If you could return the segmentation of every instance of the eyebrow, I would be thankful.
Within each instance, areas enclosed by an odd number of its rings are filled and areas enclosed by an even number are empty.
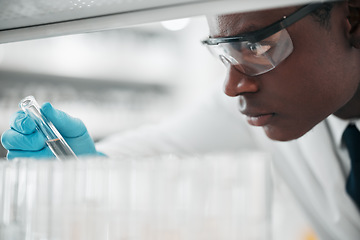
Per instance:
[[[210,38],[214,38],[231,37],[235,37],[254,32],[255,31],[259,30],[265,27],[260,27],[254,24],[250,24],[244,27],[239,31],[231,30],[232,34],[228,35],[227,33],[231,31],[227,31],[229,28],[222,31],[218,34],[215,35],[217,36],[211,35],[208,37]],[[233,27],[231,28],[235,28],[237,27]]]
[[[263,28],[264,27],[260,27],[253,24],[251,24],[241,29],[241,31],[236,33],[237,34],[231,35],[233,36],[237,36],[242,35],[256,31]]]
[[[210,35],[209,38],[223,38],[224,36],[220,36],[224,34],[225,35],[226,38],[231,37],[237,37],[242,35],[246,35],[255,31],[262,29],[262,28],[253,24],[251,24],[241,29],[241,31],[235,32],[234,30],[234,34],[228,35],[223,33],[227,32],[226,31],[222,31],[220,34],[215,37]]]

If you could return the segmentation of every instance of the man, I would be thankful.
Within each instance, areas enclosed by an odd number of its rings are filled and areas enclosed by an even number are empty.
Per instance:
[[[359,24],[360,0],[335,2],[244,13],[209,17],[210,39],[203,41],[224,63],[228,69],[225,84],[225,93],[237,99],[240,112],[244,114],[248,123],[262,128],[249,127],[237,116],[231,116],[228,110],[220,103],[216,106],[216,99],[211,99],[195,111],[184,117],[171,121],[160,127],[147,128],[131,133],[113,136],[96,145],[98,150],[110,156],[117,156],[121,154],[159,154],[167,152],[183,153],[200,152],[218,145],[225,148],[229,145],[223,144],[217,139],[232,138],[232,147],[261,149],[273,152],[275,168],[285,180],[312,223],[319,237],[326,240],[335,239],[355,240],[360,238],[360,217],[356,202],[345,189],[352,163],[343,142],[342,135],[349,124],[360,126],[360,95],[359,87],[360,77],[360,31]],[[35,131],[35,125],[19,111],[11,122],[11,129],[5,132],[2,137],[3,146],[9,150],[7,158],[24,157],[48,157],[53,155],[46,146],[42,135]],[[81,121],[70,117],[47,103],[41,109],[60,131],[77,155],[88,154],[98,154],[90,137]],[[214,123],[208,123],[209,116],[215,117]],[[230,125],[233,130],[226,130]]]

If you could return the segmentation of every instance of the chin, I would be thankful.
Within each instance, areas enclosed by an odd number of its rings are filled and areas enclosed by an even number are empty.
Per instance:
[[[302,131],[304,132],[298,131],[300,130],[295,131],[280,129],[276,129],[265,127],[264,128],[265,133],[269,139],[276,141],[285,142],[298,139],[299,138],[303,136],[307,131]]]

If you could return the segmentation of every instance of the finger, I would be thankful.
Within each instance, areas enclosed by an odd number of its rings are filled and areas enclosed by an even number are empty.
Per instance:
[[[71,146],[76,146],[73,150],[76,155],[92,155],[96,154],[96,151],[95,146],[91,137],[90,137],[88,132],[85,133],[85,134],[79,137],[75,138],[66,138],[66,142]]]
[[[42,149],[46,146],[45,138],[42,133],[36,131],[31,134],[25,135],[18,132],[12,129],[9,129],[3,133],[1,137],[1,141],[5,149],[10,150],[19,150],[34,151],[38,151]]]
[[[33,133],[36,129],[36,125],[34,121],[30,118],[22,111],[20,110],[12,115],[10,119],[10,127],[16,131],[20,133],[27,134]]]
[[[46,116],[48,120],[50,120],[62,135],[64,137],[72,138],[76,137],[81,136],[87,132],[87,130],[85,126],[81,120],[70,116],[64,112],[56,109],[49,103],[47,102],[48,103],[44,103],[41,109],[41,112]]]
[[[48,147],[47,147],[43,149],[42,150],[33,152],[34,151],[26,151],[12,150],[7,153],[7,159],[12,160],[10,159],[21,158],[27,158],[46,159],[54,159],[55,157],[54,155]]]

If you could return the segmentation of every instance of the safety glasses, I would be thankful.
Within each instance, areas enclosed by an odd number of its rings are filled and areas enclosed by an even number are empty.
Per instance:
[[[322,3],[313,3],[303,7],[289,16],[285,16],[280,20],[262,29],[232,37],[214,38],[209,38],[201,42],[208,47],[211,53],[217,57],[226,65],[230,64],[236,67],[241,72],[249,76],[256,76],[270,71],[277,66],[293,52],[293,44],[291,38],[286,30],[286,28],[298,21],[320,7]]]

